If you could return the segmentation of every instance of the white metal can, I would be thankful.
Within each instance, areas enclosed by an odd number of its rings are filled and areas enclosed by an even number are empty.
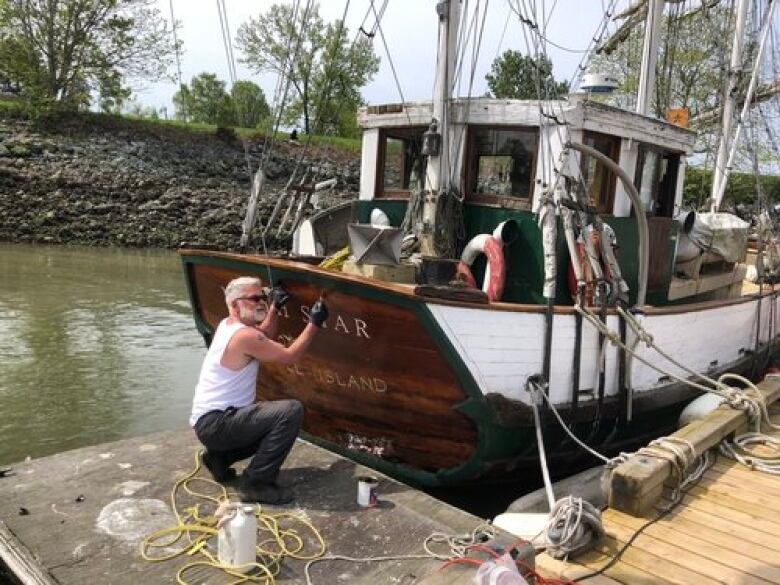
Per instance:
[[[363,507],[373,507],[377,505],[377,496],[376,492],[378,484],[377,478],[369,476],[358,477],[358,482],[357,503]]]

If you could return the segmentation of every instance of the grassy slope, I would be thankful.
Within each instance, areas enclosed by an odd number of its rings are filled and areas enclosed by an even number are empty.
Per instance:
[[[254,140],[263,138],[266,133],[256,128],[244,128],[224,129],[211,124],[185,122],[180,120],[170,120],[142,118],[137,116],[108,114],[91,112],[65,113],[70,120],[78,118],[85,123],[94,123],[101,126],[126,127],[133,127],[137,129],[158,130],[171,130],[178,133],[189,133],[195,135],[215,135],[226,132],[232,132],[241,139]],[[313,136],[299,135],[300,143],[311,141],[312,146],[331,148],[349,154],[360,153],[361,139],[330,136]],[[16,99],[8,97],[0,97],[0,118],[11,118],[22,119],[31,117],[29,108],[23,103]],[[56,122],[58,116],[46,116],[37,118],[43,124]],[[276,139],[289,139],[289,133],[276,133]]]

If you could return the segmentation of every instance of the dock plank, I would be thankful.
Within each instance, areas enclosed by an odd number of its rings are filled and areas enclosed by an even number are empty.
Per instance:
[[[718,517],[726,521],[759,531],[771,536],[777,536],[780,532],[780,525],[776,520],[766,518],[759,507],[750,511],[722,505],[718,498],[714,499],[703,497],[701,493],[690,490],[688,495],[682,497],[681,505],[688,509],[698,510]]]
[[[664,483],[672,474],[672,464],[665,459],[645,456],[634,456],[618,466],[612,475],[609,499],[609,505],[613,508],[641,517],[653,508],[662,492]],[[715,446],[722,440],[745,426],[748,422],[747,412],[722,405],[702,419],[694,421],[676,432],[673,436],[688,441],[694,448],[698,455]],[[768,376],[757,385],[768,405],[780,398],[780,376]]]
[[[658,556],[666,562],[670,559],[674,559],[677,564],[717,582],[739,585],[765,585],[773,582],[768,580],[750,575],[720,562],[712,560],[702,555],[688,551],[650,535],[645,531],[635,539],[630,550],[639,550]],[[624,543],[634,535],[634,530],[611,521],[606,528],[608,534]],[[691,584],[695,581],[687,581]],[[629,562],[627,557],[625,562]]]
[[[761,496],[756,496],[754,492],[747,492],[743,490],[735,490],[727,486],[719,485],[715,482],[709,482],[705,480],[700,484],[693,487],[689,490],[690,494],[712,502],[757,516],[765,518],[773,522],[780,522],[780,501],[769,497]]]
[[[681,551],[686,551],[727,566],[740,572],[755,576],[773,583],[780,583],[780,567],[777,563],[778,559],[776,552],[767,549],[763,559],[758,549],[751,550],[750,546],[744,547],[743,552],[735,550],[734,545],[739,546],[738,539],[729,539],[728,535],[719,535],[714,531],[701,529],[700,534],[692,534],[680,529],[681,523],[661,520],[645,528],[643,533],[676,547]],[[603,516],[612,526],[617,524],[632,531],[638,530],[646,521],[609,509]],[[750,549],[750,555],[744,554]]]
[[[172,525],[169,499],[174,482],[193,469],[198,444],[192,431],[181,430],[82,449],[14,465],[16,475],[0,479],[0,517],[58,584],[109,583],[113,585],[137,585],[140,576],[146,584],[174,582],[177,569],[202,556],[179,558],[163,562],[147,562],[139,556],[139,541],[154,529]],[[303,514],[322,532],[329,554],[359,557],[424,554],[422,543],[431,532],[466,535],[484,521],[307,442],[298,440],[280,475],[281,482],[294,484],[297,498],[289,507],[267,507],[267,512],[290,511]],[[310,569],[314,584],[332,583],[338,580],[358,584],[434,582],[442,562],[431,559],[370,563],[321,562]],[[129,501],[135,506],[155,504],[150,515],[136,517],[138,508],[128,508],[123,531],[107,533],[98,526],[98,519],[114,506],[125,506]],[[367,509],[356,504],[357,477],[369,473],[379,477],[380,506]],[[304,560],[286,559],[277,583],[303,583]],[[210,585],[227,581],[213,569],[195,567],[186,573],[190,581]],[[445,570],[448,584],[472,583],[474,570]],[[503,545],[515,540],[511,535],[502,534]],[[21,507],[30,513],[20,516]]]
[[[711,481],[716,480],[718,484],[730,486],[735,491],[743,491],[757,493],[762,495],[769,496],[776,500],[780,498],[780,478],[775,482],[766,481],[763,472],[751,470],[739,464],[735,463],[728,467],[719,464],[706,472],[705,471],[704,477]]]
[[[564,578],[572,580],[581,578],[593,572],[592,569],[575,564],[552,558],[548,554],[537,555],[537,571],[546,574],[554,574]],[[606,575],[602,574],[584,579],[580,582],[586,585],[620,585],[622,582]]]
[[[728,533],[739,539],[749,546],[757,545],[775,551],[780,560],[780,525],[776,526],[776,533],[762,531],[734,520],[709,513],[698,509],[691,505],[684,505],[675,509],[667,518],[675,520],[675,525],[685,526],[692,525],[691,529],[701,533],[711,530],[721,533]]]
[[[719,458],[695,485],[689,488],[669,514],[644,528],[617,562],[605,574],[624,585],[640,583],[673,583],[682,585],[705,583],[757,584],[780,584],[780,477],[754,470],[727,458]],[[611,501],[615,506],[604,511],[602,516],[608,537],[594,551],[563,564],[550,563],[544,554],[538,557],[539,568],[548,568],[551,575],[580,574],[583,569],[603,567],[609,556],[635,535],[656,513],[655,504],[670,504],[671,488],[658,481],[668,475],[661,461],[650,458],[634,458],[632,463],[623,467],[620,478],[612,477],[612,486],[620,491]],[[744,427],[734,414],[721,407],[703,420],[691,424],[676,435],[692,440],[698,450],[713,446],[722,438]],[[775,399],[780,391],[780,379],[768,378],[760,385],[768,399]],[[772,421],[780,424],[780,415],[774,405]],[[780,431],[764,429],[769,434],[780,438]]]
[[[631,585],[643,583],[681,585],[689,585],[694,583],[704,585],[714,585],[720,582],[677,562],[677,557],[661,556],[631,545],[622,555],[619,562],[615,564],[606,571],[607,575],[616,579],[622,583]],[[608,533],[608,537],[596,546],[596,551],[602,554],[602,560],[595,564],[587,554],[577,558],[576,562],[594,569],[600,568],[619,550],[624,546],[626,540],[617,538],[612,534]]]

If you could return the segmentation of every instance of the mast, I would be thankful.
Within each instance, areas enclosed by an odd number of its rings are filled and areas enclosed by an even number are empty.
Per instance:
[[[748,0],[738,0],[736,21],[728,79],[723,110],[722,130],[713,177],[711,196],[711,211],[715,213],[719,204],[718,195],[721,191],[721,183],[725,182],[728,153],[728,147],[735,107],[735,95],[741,69],[743,38],[747,14]]]
[[[439,196],[449,188],[450,144],[449,118],[450,92],[454,85],[455,58],[458,26],[461,8],[461,0],[440,0],[435,7],[439,18],[439,39],[436,77],[433,100],[433,118],[442,134],[441,147],[438,155],[429,157],[427,165],[424,189],[425,193],[422,213],[423,227],[420,237],[420,248],[423,255],[437,256],[434,239],[436,224],[436,209]]]
[[[648,115],[655,87],[656,77],[655,73],[658,53],[660,26],[662,22],[665,0],[648,0],[647,17],[645,28],[642,62],[637,97],[636,112],[643,115]]]

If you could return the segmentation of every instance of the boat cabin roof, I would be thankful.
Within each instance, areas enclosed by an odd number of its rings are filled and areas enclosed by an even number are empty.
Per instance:
[[[695,132],[662,120],[590,100],[585,96],[572,95],[568,99],[549,101],[484,98],[459,98],[453,100],[451,111],[452,122],[456,125],[484,126],[535,127],[552,125],[561,122],[569,124],[571,129],[588,131],[635,140],[687,154],[691,153],[695,138]],[[414,127],[426,127],[430,124],[433,113],[433,106],[431,101],[366,106],[360,109],[358,115],[359,125],[364,129],[374,129]],[[549,115],[541,117],[540,107]]]

